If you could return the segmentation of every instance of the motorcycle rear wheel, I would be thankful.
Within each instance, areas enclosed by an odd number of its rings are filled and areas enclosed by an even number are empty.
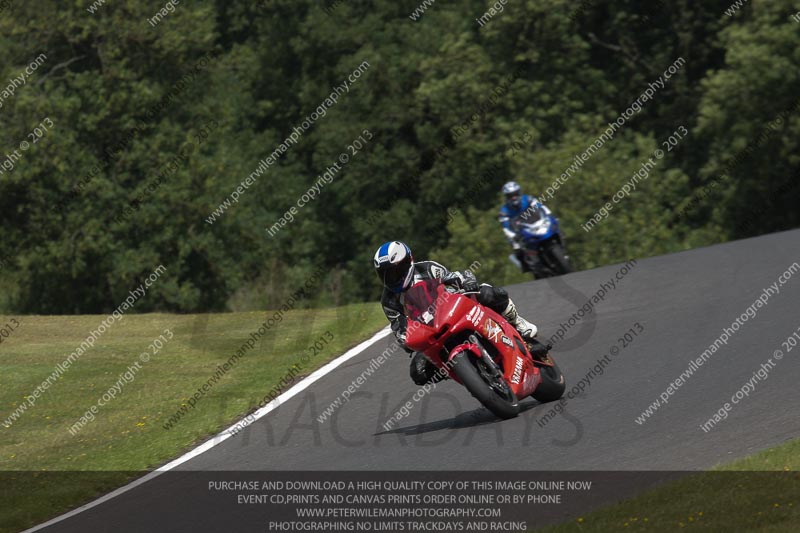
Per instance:
[[[555,401],[562,397],[566,387],[564,376],[557,364],[550,357],[548,361],[552,362],[553,366],[540,366],[539,368],[542,380],[534,391],[531,396],[539,402],[544,403]]]
[[[461,382],[473,396],[485,407],[499,418],[506,419],[514,418],[519,414],[520,408],[518,400],[508,384],[502,377],[498,379],[492,378],[490,373],[484,368],[479,370],[479,365],[486,365],[481,359],[466,351],[459,353],[453,357],[453,370]]]

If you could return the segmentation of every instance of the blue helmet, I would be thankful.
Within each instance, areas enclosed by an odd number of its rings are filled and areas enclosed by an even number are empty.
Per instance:
[[[406,244],[399,241],[392,241],[382,244],[375,254],[374,259],[374,267],[378,275],[385,287],[395,293],[401,293],[410,287],[413,281],[413,259],[410,248]]]
[[[510,181],[505,183],[502,189],[502,191],[506,198],[507,204],[513,207],[518,209],[521,205],[521,187],[516,181]]]

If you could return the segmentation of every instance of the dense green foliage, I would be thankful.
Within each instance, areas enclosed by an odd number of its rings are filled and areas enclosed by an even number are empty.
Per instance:
[[[409,17],[420,4],[417,0],[337,1],[181,2],[154,27],[149,21],[161,6],[130,0],[110,0],[89,11],[90,2],[10,2],[0,13],[0,81],[13,78],[43,52],[47,59],[0,107],[0,153],[11,154],[46,117],[54,125],[0,176],[0,305],[19,312],[84,313],[109,311],[161,263],[168,269],[136,310],[195,311],[276,307],[320,265],[329,271],[322,292],[305,304],[325,305],[374,298],[378,291],[370,258],[382,240],[405,239],[419,257],[433,256],[457,269],[480,260],[482,280],[500,283],[523,279],[506,259],[509,249],[494,217],[500,203],[499,186],[512,177],[531,193],[541,194],[680,56],[686,63],[546,202],[561,219],[575,264],[584,268],[798,226],[800,155],[800,27],[790,0],[751,0],[730,17],[731,0],[655,2],[616,1],[511,0],[482,26],[476,21],[495,3],[486,1],[436,2],[415,22]],[[365,60],[368,68],[213,224],[205,220]],[[689,131],[635,190],[589,233],[580,228],[680,126]],[[367,128],[374,137],[273,237],[267,232]]]

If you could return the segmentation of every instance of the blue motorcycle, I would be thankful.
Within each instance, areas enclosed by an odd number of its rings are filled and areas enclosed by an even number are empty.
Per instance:
[[[509,258],[517,267],[524,271],[532,271],[536,279],[556,276],[571,273],[573,269],[566,251],[563,237],[560,232],[558,219],[541,208],[527,209],[527,211],[510,222],[511,229],[516,233],[522,246],[524,266],[515,254],[511,254]]]

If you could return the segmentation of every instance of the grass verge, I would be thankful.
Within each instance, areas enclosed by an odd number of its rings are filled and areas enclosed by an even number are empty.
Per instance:
[[[763,451],[709,471],[691,475],[686,478],[668,484],[626,501],[603,508],[567,523],[538,530],[544,533],[577,533],[617,531],[722,531],[797,532],[800,524],[800,440],[795,440],[777,447]]]
[[[163,425],[208,381],[272,313],[258,312],[193,315],[151,314],[126,316],[115,323],[8,428],[3,422],[48,375],[96,328],[106,316],[0,316],[0,325],[15,319],[19,324],[0,344],[0,450],[0,531],[19,531],[86,502],[121,485],[138,473],[158,467],[208,436],[217,433],[254,408],[295,363],[301,367],[295,381],[339,355],[385,325],[385,318],[376,304],[357,304],[338,308],[290,311],[260,338],[168,431]],[[94,418],[73,435],[69,430],[137,361],[140,366],[131,382],[124,383],[115,398],[98,407]],[[154,355],[151,345],[161,334],[163,347]],[[327,340],[320,350],[308,348],[323,338]],[[146,363],[139,358],[144,351],[152,355]],[[174,335],[165,342],[165,329]]]

